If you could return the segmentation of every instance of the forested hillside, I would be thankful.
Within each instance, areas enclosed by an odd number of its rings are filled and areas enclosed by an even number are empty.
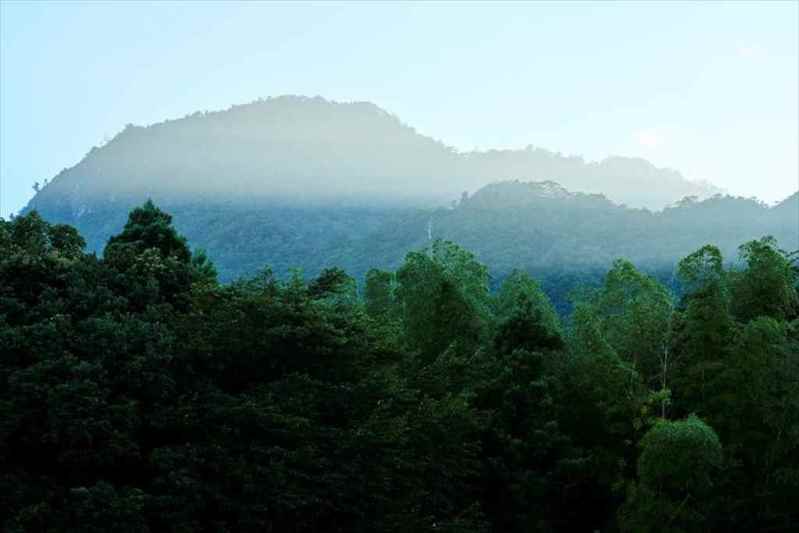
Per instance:
[[[498,281],[518,267],[544,279],[554,275],[605,272],[617,257],[628,258],[647,271],[673,277],[679,259],[707,242],[714,242],[729,260],[737,260],[737,244],[767,234],[773,235],[781,246],[789,251],[799,249],[799,198],[795,195],[776,207],[770,208],[752,199],[715,196],[704,201],[688,198],[660,212],[617,206],[603,196],[569,192],[554,182],[532,183],[506,182],[486,186],[470,197],[463,197],[454,208],[415,213],[399,222],[391,221],[365,240],[360,251],[350,252],[356,258],[350,268],[355,272],[360,272],[362,257],[396,268],[405,252],[425,245],[428,240],[438,238],[458,242],[474,252]]]
[[[146,127],[129,126],[103,146],[92,149],[83,160],[41,186],[22,214],[35,210],[49,222],[73,225],[85,237],[88,250],[102,253],[108,238],[122,230],[128,211],[150,198],[172,214],[177,230],[186,235],[193,249],[204,249],[225,282],[256,273],[265,263],[283,280],[297,267],[310,279],[333,265],[343,268],[361,283],[370,268],[396,269],[406,253],[439,238],[463,243],[488,267],[493,289],[516,267],[538,278],[560,313],[568,312],[567,292],[582,283],[597,283],[616,257],[626,257],[670,286],[676,286],[675,268],[678,259],[707,242],[713,242],[733,261],[739,244],[769,233],[787,250],[799,249],[799,196],[771,209],[752,199],[719,196],[713,187],[690,182],[674,171],[656,168],[644,160],[615,157],[596,163],[539,149],[460,152],[420,133],[371,103],[338,103],[319,98],[285,96],[236,106],[224,111],[198,113]]]
[[[397,268],[408,251],[417,249],[438,238],[462,243],[487,265],[494,287],[516,267],[537,277],[560,311],[568,309],[566,292],[580,283],[597,283],[616,257],[628,257],[644,270],[671,285],[676,284],[675,267],[680,258],[708,242],[714,242],[731,262],[737,259],[738,244],[765,235],[773,235],[784,250],[799,250],[799,197],[795,195],[772,209],[752,199],[717,196],[702,201],[688,198],[660,212],[618,206],[603,196],[571,192],[553,182],[507,182],[488,185],[470,196],[465,195],[445,209],[380,205],[364,206],[333,204],[294,205],[255,199],[233,202],[220,200],[178,201],[168,205],[178,230],[187,236],[193,247],[204,249],[216,265],[223,282],[252,274],[268,263],[279,277],[286,277],[292,268],[301,268],[307,277],[317,276],[326,267],[341,266],[361,283],[370,268]],[[50,202],[33,201],[32,206],[42,205],[41,213],[47,221],[74,223],[86,238],[90,249],[101,253],[109,236],[121,230],[128,209],[117,203],[98,204],[76,217],[58,210]]]
[[[234,283],[220,284],[214,264],[176,231],[169,216],[149,202],[133,210],[99,256],[85,251],[83,239],[74,227],[48,223],[34,211],[0,223],[0,526],[8,532],[284,531],[303,532],[460,532],[585,531],[666,532],[795,531],[799,525],[799,263],[769,236],[741,242],[733,265],[713,243],[703,243],[678,261],[679,297],[623,257],[608,266],[599,286],[573,294],[573,312],[562,321],[536,281],[522,270],[511,271],[493,291],[486,262],[511,266],[512,252],[502,256],[503,222],[519,230],[534,212],[554,225],[578,222],[562,210],[540,208],[541,190],[526,198],[515,185],[489,188],[432,218],[432,236],[467,230],[466,221],[496,233],[477,256],[453,242],[435,239],[410,252],[391,270],[368,270],[362,291],[344,270],[332,267],[307,280],[297,274],[281,280],[267,268]],[[549,201],[573,201],[603,217],[579,227],[584,232],[636,231],[653,219],[678,230],[686,212],[710,225],[730,199],[685,205],[656,215],[614,207],[601,198],[569,195],[548,184]],[[558,242],[546,225],[536,224],[517,236],[529,258],[567,253],[577,241]],[[618,211],[641,220],[637,225],[608,215]],[[736,209],[775,214],[744,202]],[[431,213],[419,218],[424,240]],[[611,239],[595,253],[615,253]],[[541,226],[539,241],[528,238]]]

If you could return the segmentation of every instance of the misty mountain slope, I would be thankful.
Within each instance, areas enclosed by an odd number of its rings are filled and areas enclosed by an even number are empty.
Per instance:
[[[309,275],[316,274],[325,267],[337,265],[345,266],[356,265],[363,259],[363,244],[368,236],[387,227],[395,226],[417,210],[387,206],[374,208],[351,206],[307,206],[270,204],[259,202],[204,202],[160,203],[160,207],[172,215],[176,229],[187,238],[194,248],[204,248],[216,264],[221,279],[225,281],[252,274],[266,267],[273,269],[279,276],[286,276],[293,268],[299,268]],[[127,219],[127,214],[136,204],[119,201],[84,212],[78,219],[88,249],[101,253],[110,236],[120,232]],[[39,212],[48,220],[62,222],[71,218],[69,213],[44,209]]]
[[[452,240],[475,252],[497,274],[502,275],[519,266],[534,272],[606,269],[615,258],[624,257],[647,269],[671,268],[677,260],[705,244],[712,243],[720,247],[729,261],[737,259],[737,247],[745,241],[768,235],[775,236],[784,249],[799,250],[799,196],[795,195],[773,208],[750,199],[716,196],[702,201],[688,200],[659,212],[617,206],[603,196],[569,192],[553,182],[527,183],[515,181],[489,185],[462,201],[453,209],[442,209],[416,214],[416,222],[406,224],[414,228],[415,240],[400,242],[411,249],[423,246],[428,238],[426,228],[431,228],[432,237]],[[393,250],[397,228],[384,228],[370,236],[368,246],[372,257],[394,264],[399,259]]]
[[[278,276],[285,276],[295,267],[311,277],[327,267],[339,266],[360,280],[370,268],[395,269],[408,251],[423,248],[436,238],[451,240],[473,251],[489,269],[495,284],[516,268],[525,269],[539,279],[559,309],[565,310],[567,292],[578,284],[597,282],[616,258],[624,257],[670,284],[676,261],[707,243],[719,245],[729,263],[737,260],[737,246],[748,240],[772,234],[786,250],[799,250],[799,194],[772,208],[750,199],[717,196],[701,201],[687,199],[659,213],[617,205],[601,195],[570,192],[555,182],[529,182],[509,181],[488,185],[449,208],[405,208],[388,206],[366,207],[339,205],[304,206],[269,203],[262,201],[165,203],[160,206],[173,215],[175,226],[196,247],[206,249],[224,281],[255,273],[268,265]],[[128,211],[112,203],[77,217],[90,249],[101,251],[108,237],[122,229]],[[57,221],[69,218],[69,214],[43,210],[46,219]]]
[[[776,205],[771,211],[771,223],[774,228],[775,233],[788,236],[795,235],[799,242],[799,192],[796,192],[788,198]],[[799,249],[799,243],[795,246],[791,247],[793,242],[789,238],[785,245],[790,249]]]
[[[371,103],[332,103],[321,98],[283,97],[237,106],[222,112],[201,113],[143,128],[130,126],[101,148],[95,148],[74,167],[62,171],[33,198],[25,210],[38,210],[48,221],[72,224],[86,237],[89,249],[101,252],[109,236],[120,231],[131,208],[150,198],[173,215],[177,229],[188,237],[193,246],[206,249],[225,281],[271,266],[279,276],[298,266],[311,276],[328,266],[340,266],[360,279],[370,267],[395,268],[407,251],[425,246],[431,237],[453,240],[476,252],[498,280],[516,266],[528,270],[554,287],[563,287],[604,271],[616,257],[627,257],[646,269],[670,274],[676,260],[706,243],[718,243],[730,260],[743,241],[773,233],[785,249],[799,249],[799,196],[795,195],[771,209],[753,200],[717,196],[700,201],[685,196],[706,196],[711,191],[640,159],[611,158],[596,164],[538,149],[460,153],[417,132]],[[656,212],[623,206],[672,206]],[[461,198],[462,190],[477,191]]]
[[[497,150],[461,153],[418,132],[371,103],[337,103],[318,98],[287,96],[235,106],[220,112],[198,113],[146,127],[129,126],[101,148],[93,148],[78,164],[59,173],[30,203],[29,208],[72,214],[71,222],[81,227],[79,217],[116,201],[121,206],[139,203],[149,197],[162,204],[213,200],[246,201],[257,199],[306,205],[344,202],[356,205],[433,205],[449,202],[465,191],[473,191],[493,181],[513,179],[556,181],[570,190],[605,194],[613,202],[659,209],[689,195],[704,197],[716,192],[712,187],[688,181],[675,171],[657,168],[642,159],[614,157],[600,162],[587,162],[578,157],[567,157],[541,149]]]

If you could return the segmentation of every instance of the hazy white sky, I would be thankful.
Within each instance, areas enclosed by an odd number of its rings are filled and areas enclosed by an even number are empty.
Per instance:
[[[643,156],[659,166],[674,167],[691,179],[707,179],[735,194],[757,196],[771,203],[799,189],[799,2],[546,3],[476,4],[331,3],[307,4],[192,2],[0,2],[0,216],[19,210],[32,194],[31,185],[77,163],[92,146],[117,133],[127,123],[146,124],[279,94],[319,95],[340,101],[369,100],[388,110],[422,132],[462,149],[537,146],[598,160],[609,155]]]

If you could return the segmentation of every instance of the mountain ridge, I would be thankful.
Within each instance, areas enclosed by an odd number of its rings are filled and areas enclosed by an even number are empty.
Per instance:
[[[155,201],[222,196],[231,201],[258,197],[285,202],[314,202],[387,203],[428,206],[450,202],[464,191],[472,192],[492,182],[512,179],[557,181],[570,190],[604,194],[616,203],[658,210],[686,196],[710,196],[720,189],[687,180],[676,170],[656,167],[644,159],[613,156],[597,162],[532,147],[516,150],[459,151],[404,124],[398,117],[369,102],[340,103],[317,97],[282,96],[233,106],[225,110],[195,113],[146,126],[129,125],[103,146],[92,148],[80,162],[56,175],[28,205],[34,209],[42,201],[67,202],[77,211],[86,202],[113,201],[128,195],[139,201],[151,196]]]
[[[120,231],[130,210],[150,198],[174,217],[175,226],[216,263],[223,281],[249,275],[269,265],[280,277],[299,267],[311,277],[327,267],[340,266],[360,280],[370,268],[395,268],[409,250],[420,249],[436,238],[458,241],[484,260],[497,281],[508,274],[510,268],[521,267],[541,279],[544,287],[564,288],[606,271],[614,259],[624,256],[648,271],[670,277],[677,259],[708,243],[718,244],[728,259],[736,258],[738,244],[772,233],[785,249],[799,249],[799,194],[771,207],[753,199],[737,198],[688,189],[679,172],[658,168],[643,159],[615,157],[595,163],[534,148],[461,153],[403,124],[398,118],[369,103],[341,104],[318,98],[286,97],[235,106],[225,111],[199,113],[145,127],[130,126],[105,145],[91,150],[76,166],[64,170],[35,196],[23,212],[37,210],[48,222],[73,224],[86,238],[89,250],[102,252],[108,237]],[[615,197],[598,189],[611,182],[627,195]],[[552,295],[561,309],[566,295]],[[648,206],[657,196],[659,209]],[[563,275],[575,277],[564,283]]]
[[[718,244],[728,260],[735,259],[739,243],[773,234],[785,249],[799,249],[799,194],[773,208],[753,199],[716,196],[703,200],[688,198],[659,212],[615,204],[602,195],[571,192],[555,182],[526,182],[511,180],[488,185],[444,207],[349,206],[345,205],[290,205],[253,200],[249,202],[183,202],[158,204],[173,215],[176,227],[197,247],[205,249],[218,268],[223,281],[249,275],[269,265],[281,277],[298,267],[311,277],[327,267],[340,266],[360,280],[369,268],[395,268],[407,252],[427,246],[432,239],[452,240],[473,250],[489,267],[496,279],[502,279],[512,268],[521,267],[543,278],[554,272],[603,272],[617,257],[626,257],[649,272],[671,272],[675,260],[708,243]],[[120,231],[130,207],[114,203],[99,205],[78,215],[45,205],[40,214],[49,221],[75,224],[86,238],[90,250],[101,252],[108,237]]]

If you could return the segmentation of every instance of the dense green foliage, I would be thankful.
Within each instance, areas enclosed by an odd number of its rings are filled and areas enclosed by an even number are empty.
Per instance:
[[[739,263],[731,267],[716,246],[703,246],[679,262],[680,296],[624,259],[613,263],[599,286],[574,293],[573,312],[563,321],[540,286],[527,272],[511,269],[495,283],[477,256],[449,241],[433,241],[427,249],[411,251],[396,270],[368,270],[362,292],[344,269],[326,268],[312,278],[276,276],[268,269],[227,284],[219,283],[215,267],[202,250],[192,252],[167,215],[149,202],[133,210],[122,230],[108,241],[101,259],[84,251],[84,240],[73,227],[47,224],[35,211],[0,223],[0,525],[9,532],[370,531],[628,531],[633,532],[794,531],[799,527],[799,270],[796,259],[767,237],[742,244]]]

